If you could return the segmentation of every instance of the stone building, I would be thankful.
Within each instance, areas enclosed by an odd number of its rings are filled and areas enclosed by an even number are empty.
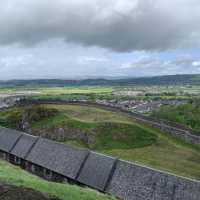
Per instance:
[[[0,128],[0,157],[33,173],[46,179],[54,181],[74,183],[96,189],[102,192],[108,193],[125,200],[199,200],[200,194],[200,182],[198,181],[182,177],[156,170],[150,168],[125,161],[87,150],[74,147],[38,137],[31,136],[21,132],[4,128]]]

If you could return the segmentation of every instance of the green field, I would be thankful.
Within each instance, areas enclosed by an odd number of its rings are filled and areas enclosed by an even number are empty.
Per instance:
[[[6,183],[18,186],[21,186],[31,188],[44,193],[61,198],[63,200],[110,200],[114,199],[113,197],[106,195],[102,194],[98,192],[88,188],[84,188],[73,185],[57,183],[50,182],[46,181],[23,170],[4,161],[0,160],[0,182]]]
[[[22,92],[22,93],[26,91],[33,92],[37,92],[41,94],[42,95],[46,95],[50,94],[51,95],[68,94],[88,94],[97,93],[95,94],[102,93],[110,93],[114,90],[113,89],[112,87],[103,87],[99,86],[91,87],[93,86],[88,87],[84,86],[79,86],[81,87],[22,87],[4,88],[0,88],[0,93],[7,93]]]
[[[51,94],[55,95],[62,94],[80,94],[97,93],[95,94],[102,93],[110,93],[114,90],[110,87],[62,87],[64,88],[60,87],[56,87],[52,88],[41,88],[37,90],[39,91],[43,94]]]
[[[114,89],[113,87],[105,86],[106,87],[100,86],[87,86],[89,87],[84,86],[81,86],[77,87],[18,87],[0,88],[0,99],[4,99],[6,95],[9,98],[10,95],[21,96],[25,97],[29,99],[33,99],[38,100],[38,99],[59,100],[66,100],[70,101],[75,100],[86,100],[93,101],[98,97],[105,96],[103,97],[111,96]]]
[[[43,99],[66,100],[86,100],[93,101],[97,99],[101,99],[124,100],[161,100],[159,99],[166,100],[175,99],[184,100],[182,99],[189,100],[200,96],[200,86],[196,85],[172,85],[160,86],[156,85],[146,86],[135,85],[119,86],[65,86],[62,87],[60,86],[37,86],[26,86],[0,87],[0,98],[2,93],[7,94],[23,95],[30,98],[37,99]]]
[[[165,100],[176,99],[191,99],[195,96],[200,96],[200,87],[196,85],[192,86],[182,86],[180,85],[176,86],[173,85],[169,86],[125,86],[121,87],[117,86],[113,87],[106,86],[91,87],[93,86],[85,87],[82,86],[78,87],[59,87],[33,88],[33,91],[41,93],[33,96],[40,98],[54,98],[63,100],[74,99],[82,99],[91,100],[91,98],[102,99],[100,98],[109,99],[125,100],[132,99],[137,99],[152,100],[161,99]],[[133,95],[128,95],[129,91],[133,93]]]
[[[34,133],[51,133],[56,138],[56,130],[59,128],[69,128],[66,130],[78,130],[83,131],[89,135],[93,136],[93,140],[89,143],[79,139],[73,139],[62,141],[62,142],[76,145],[94,150],[124,159],[142,164],[159,169],[185,176],[200,179],[200,149],[198,146],[187,144],[180,140],[174,138],[160,131],[138,123],[128,115],[120,112],[114,112],[95,107],[72,105],[43,105],[42,108],[49,111],[49,112],[53,110],[54,114],[43,118],[38,118],[38,114],[30,111],[31,109],[37,111],[38,108],[34,107],[29,110],[26,108],[21,108],[10,109],[7,111],[1,112],[0,117],[0,121],[2,125],[14,127],[23,112],[31,113],[32,118],[30,118],[30,127]],[[14,117],[15,119],[12,123],[6,124],[7,121],[11,122]]]

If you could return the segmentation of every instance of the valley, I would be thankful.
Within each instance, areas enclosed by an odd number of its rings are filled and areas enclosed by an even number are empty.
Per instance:
[[[0,86],[0,126],[18,130],[26,133],[55,141],[59,143],[73,146],[100,153],[137,164],[144,167],[151,168],[184,177],[200,180],[200,150],[199,143],[195,141],[195,137],[199,137],[199,120],[200,113],[199,109],[200,89],[199,85],[118,85],[114,84],[106,85],[62,85],[36,85],[39,83],[32,81],[33,85]],[[87,199],[91,200],[96,199],[101,200],[114,199],[113,197],[101,194],[88,188],[76,186],[70,184],[47,182],[3,161],[0,161],[0,181],[2,184],[2,188],[6,187],[13,188],[14,185],[18,186],[17,190],[22,191],[31,188],[31,192],[36,196],[41,194],[36,192],[48,193],[47,198],[59,198],[63,200],[67,199]],[[170,133],[171,125],[177,127]],[[11,173],[19,173],[21,177],[15,176]],[[192,135],[188,137],[188,130]],[[179,133],[179,129],[185,130]],[[55,190],[49,190],[49,188],[55,188]],[[167,127],[163,128],[166,122]],[[154,120],[157,125],[153,124]],[[182,136],[179,134],[187,134]]]

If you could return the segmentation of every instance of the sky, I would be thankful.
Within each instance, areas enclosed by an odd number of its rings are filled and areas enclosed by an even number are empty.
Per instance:
[[[200,74],[200,0],[72,0],[74,1],[63,0],[1,0],[0,9],[0,80],[17,79],[60,78],[65,79],[99,77],[135,77],[180,74]]]

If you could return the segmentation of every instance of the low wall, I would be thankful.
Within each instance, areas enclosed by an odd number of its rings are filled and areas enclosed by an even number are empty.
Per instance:
[[[134,118],[139,122],[141,122],[149,125],[155,128],[157,128],[164,132],[165,132],[175,137],[180,138],[186,142],[194,144],[200,145],[200,136],[195,135],[188,131],[189,130],[184,130],[179,128],[173,127],[168,125],[163,122],[164,123],[160,123],[153,121],[151,121],[147,119],[141,118]]]

